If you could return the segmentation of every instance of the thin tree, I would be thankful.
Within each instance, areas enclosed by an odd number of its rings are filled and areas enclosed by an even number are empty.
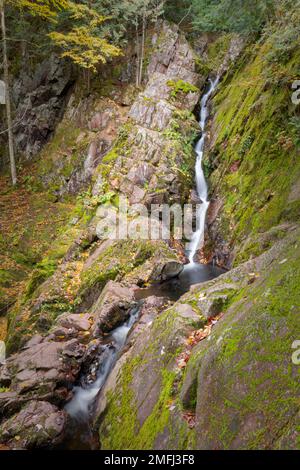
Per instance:
[[[1,24],[2,36],[3,58],[4,75],[5,89],[5,94],[6,110],[8,131],[9,153],[11,173],[12,183],[14,186],[17,182],[17,177],[15,159],[13,138],[12,125],[11,104],[10,97],[9,74],[8,64],[7,47],[6,30],[5,17],[4,0],[0,0],[0,6]]]

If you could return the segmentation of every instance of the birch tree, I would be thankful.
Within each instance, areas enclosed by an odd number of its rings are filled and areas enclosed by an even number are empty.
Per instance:
[[[16,186],[17,180],[16,166],[15,159],[12,126],[11,101],[10,94],[9,71],[8,63],[7,46],[6,28],[5,15],[5,9],[4,0],[0,0],[1,29],[2,33],[3,66],[4,71],[5,93],[6,112],[7,120],[7,126],[9,149],[10,166],[11,172],[12,184]]]

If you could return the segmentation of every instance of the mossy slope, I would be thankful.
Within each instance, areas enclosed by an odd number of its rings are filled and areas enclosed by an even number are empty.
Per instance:
[[[296,420],[299,412],[299,367],[292,363],[292,343],[299,335],[299,317],[300,247],[298,243],[299,229],[260,257],[239,267],[215,280],[198,287],[186,295],[171,309],[167,310],[144,331],[128,354],[124,356],[122,365],[105,391],[107,403],[106,410],[102,416],[99,434],[102,447],[108,449],[247,449],[298,448]],[[206,296],[210,297],[212,289],[222,295],[230,287],[231,292],[222,308],[224,316],[213,329],[211,335],[193,348],[186,368],[178,369],[179,354],[188,348],[187,339],[192,329],[201,327],[205,322],[198,307]],[[184,419],[186,411],[195,415],[195,426],[191,430]]]
[[[218,221],[213,222],[209,231],[214,244],[207,245],[207,255],[216,254],[220,261],[237,264],[259,254],[279,238],[270,236],[267,244],[261,243],[262,234],[281,224],[299,222],[300,213],[299,191],[294,190],[299,186],[300,173],[299,142],[295,135],[294,123],[299,115],[299,106],[292,103],[292,83],[299,74],[300,48],[294,48],[282,58],[274,58],[275,43],[272,35],[257,43],[249,45],[235,67],[227,73],[214,99],[212,112],[214,116],[211,128],[211,140],[208,155],[212,196],[223,202]],[[222,252],[225,257],[222,261]]]

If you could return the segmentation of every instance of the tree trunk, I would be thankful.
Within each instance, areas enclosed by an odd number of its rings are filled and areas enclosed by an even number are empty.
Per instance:
[[[139,74],[140,66],[140,52],[139,37],[138,18],[136,18],[136,52],[137,56],[136,65],[136,85],[138,88],[139,84],[139,78],[140,72]]]
[[[6,32],[5,17],[4,4],[4,0],[0,0],[1,27],[2,31],[3,53],[4,80],[5,84],[5,94],[7,121],[8,130],[9,152],[11,172],[11,176],[13,185],[17,184],[16,168],[14,152],[13,138],[12,127],[11,106],[10,99],[9,76],[8,66],[7,49]]]
[[[91,78],[90,69],[87,69],[87,88],[88,94],[90,94],[90,90]]]
[[[144,53],[145,49],[145,39],[146,21],[146,14],[145,9],[143,13],[142,24],[142,34],[141,53],[140,63],[139,80],[139,84],[141,84],[142,83],[143,73]]]

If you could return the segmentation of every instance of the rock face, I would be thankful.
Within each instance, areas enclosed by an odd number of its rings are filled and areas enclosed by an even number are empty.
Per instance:
[[[10,447],[14,446],[17,435],[18,448],[45,446],[51,436],[54,443],[60,440],[66,423],[64,414],[56,409],[71,397],[72,384],[80,378],[80,371],[85,373],[84,384],[95,380],[96,372],[114,346],[104,342],[104,337],[128,318],[130,311],[136,304],[134,290],[150,282],[161,282],[177,275],[184,269],[176,253],[162,240],[102,240],[97,237],[96,228],[100,219],[97,212],[85,229],[72,238],[67,252],[53,275],[39,285],[38,281],[28,292],[26,301],[11,319],[8,351],[15,352],[0,369],[0,386],[9,389],[0,394],[3,433],[0,440]],[[78,145],[84,148],[89,141],[88,157],[67,180],[68,191],[77,190],[84,178],[89,177],[96,171],[98,177],[93,189],[93,197],[103,197],[110,191],[128,196],[130,205],[144,200],[147,204],[186,200],[189,190],[184,195],[179,188],[185,161],[193,165],[193,154],[185,149],[192,149],[196,121],[191,113],[199,97],[199,90],[194,86],[199,80],[190,46],[176,29],[164,28],[164,48],[172,36],[174,43],[166,70],[157,70],[168,60],[156,49],[150,66],[157,69],[143,93],[139,95],[131,108],[129,121],[122,128],[114,146],[107,152],[127,111],[121,111],[117,105],[104,99],[90,110],[88,101],[82,101],[78,115],[71,98],[64,118],[57,131],[63,130],[66,119],[76,121],[84,116],[84,122],[77,123],[89,129],[87,134],[77,136]],[[130,334],[129,343],[163,310],[166,300],[153,298],[147,300],[141,310],[141,324]],[[46,410],[54,423],[53,436],[49,434],[49,422],[44,420]],[[172,130],[172,119],[177,119],[180,125],[175,134]],[[19,432],[19,425],[25,420],[29,422],[23,433]],[[42,437],[31,432],[32,427],[40,431]],[[185,91],[175,88],[179,80]],[[51,173],[45,184],[51,185]],[[166,138],[166,128],[172,137]],[[31,418],[32,409],[36,414]]]
[[[164,23],[159,38],[159,45],[155,46],[150,61],[147,71],[148,80],[144,90],[138,95],[129,112],[129,119],[126,129],[127,133],[121,144],[117,142],[111,153],[102,160],[111,164],[103,166],[95,186],[98,192],[104,182],[104,175],[108,170],[110,175],[108,183],[112,191],[117,191],[128,197],[129,204],[144,203],[149,207],[153,203],[183,202],[188,199],[189,188],[193,183],[191,177],[194,165],[193,156],[193,143],[198,130],[198,126],[192,113],[200,97],[200,87],[203,83],[203,78],[195,72],[196,68],[195,56],[191,47],[177,28]],[[144,159],[139,159],[142,154]]]
[[[176,303],[143,328],[132,341],[132,347],[120,360],[99,397],[96,425],[100,423],[99,434],[102,449],[240,449],[297,448],[296,424],[299,414],[297,368],[291,361],[291,343],[298,327],[299,306],[300,254],[298,229],[257,259],[248,262],[212,281],[196,286]],[[207,314],[216,318],[208,320]],[[119,416],[123,422],[120,427]]]
[[[75,339],[64,342],[47,341],[40,336],[34,336],[24,347],[20,353],[10,356],[5,365],[7,378],[4,381],[7,385],[9,376],[9,390],[21,395],[23,399],[31,400],[30,399],[43,397],[55,403],[60,402],[66,398],[68,394],[68,388],[75,380],[80,369],[81,359],[86,348]]]
[[[47,447],[48,448],[61,442],[64,436],[64,432],[67,416],[65,412],[52,405],[47,402],[39,401],[30,401],[20,412],[13,416],[1,426],[0,435],[0,442],[5,442],[6,446],[11,449],[30,449]]]
[[[37,334],[26,344],[20,352],[9,357],[0,370],[0,387],[6,387],[8,391],[0,393],[1,416],[2,420],[0,434],[0,442],[13,449],[44,447],[54,446],[63,440],[67,417],[66,413],[56,406],[62,405],[71,395],[71,388],[78,376],[86,347],[76,339],[66,340],[63,334],[59,340],[51,340],[51,336],[44,338]]]
[[[127,115],[127,107],[107,97],[99,97],[91,96],[79,98],[75,92],[69,100],[62,120],[57,127],[53,139],[45,149],[43,153],[43,160],[40,164],[41,182],[59,197],[65,194],[76,194],[90,183],[97,167],[101,163],[103,158],[111,147],[119,129],[126,119]],[[57,153],[57,142],[61,142],[60,147],[64,157]]]
[[[28,76],[28,71],[22,75],[14,84],[13,89],[13,98],[16,108],[16,112],[14,134],[17,150],[23,154],[29,159],[38,153],[49,139],[54,131],[59,120],[62,116],[68,93],[75,80],[75,76],[71,65],[57,56],[53,55],[49,58],[42,62],[32,76]]]
[[[208,241],[205,255],[208,260],[214,259],[218,263],[229,268],[259,255],[287,234],[293,224],[299,222],[299,194],[293,192],[299,183],[299,174],[298,149],[296,144],[276,141],[275,135],[281,131],[286,137],[290,135],[287,125],[279,126],[273,114],[280,111],[286,124],[290,118],[289,111],[283,107],[289,98],[287,93],[275,100],[270,88],[267,76],[270,65],[265,57],[266,44],[262,43],[248,57],[241,55],[238,68],[232,70],[220,85],[220,95],[213,100],[211,125],[208,134],[206,157],[208,165],[212,171],[210,176],[211,190],[214,202],[209,209],[208,218]],[[294,59],[284,65],[282,73],[292,77],[296,70]],[[232,46],[228,59],[238,53],[239,45],[237,41]],[[278,142],[273,149],[269,146],[269,142]],[[279,180],[278,175],[278,168],[282,168]],[[269,127],[263,124],[267,122],[271,123]],[[281,162],[286,161],[283,169]],[[250,80],[253,86],[247,86]],[[256,180],[259,172],[260,180]]]

